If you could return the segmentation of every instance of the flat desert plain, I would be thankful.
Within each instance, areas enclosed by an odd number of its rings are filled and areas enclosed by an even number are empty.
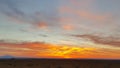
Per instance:
[[[0,59],[0,68],[120,68],[120,60],[103,60],[89,59]]]

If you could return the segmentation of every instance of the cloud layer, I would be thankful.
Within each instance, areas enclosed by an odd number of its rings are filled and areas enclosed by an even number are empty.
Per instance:
[[[1,51],[0,55],[9,55],[26,57],[43,58],[106,58],[104,57],[112,58],[116,58],[116,59],[120,57],[120,55],[118,55],[119,51],[118,53],[108,49],[102,49],[86,47],[72,46],[64,45],[60,45],[52,44],[41,42],[15,42],[17,43],[13,42],[3,41],[1,39],[0,44],[0,49]],[[104,54],[110,54],[109,56]],[[105,52],[103,51],[106,50]]]
[[[110,1],[104,0],[33,0],[4,0],[0,0],[0,39],[8,39],[12,40],[12,39],[16,40],[29,41],[27,42],[14,42],[1,40],[0,43],[0,51],[2,51],[0,55],[9,54],[13,55],[18,56],[39,57],[43,57],[50,58],[48,57],[61,58],[103,58],[107,57],[112,58],[120,58],[120,55],[118,55],[119,51],[118,50],[120,46],[120,28],[119,30],[120,24],[120,20],[119,5],[116,0],[115,1],[109,0]],[[45,41],[48,43],[38,42],[32,42],[35,41]],[[86,43],[84,47],[83,43]],[[59,45],[56,44],[61,44]],[[108,48],[105,47],[107,46]]]
[[[101,36],[97,35],[87,34],[83,34],[85,35],[71,35],[78,38],[88,39],[96,44],[100,44],[107,45],[114,46],[117,47],[115,46],[120,47],[120,38],[118,37],[119,38],[111,37],[102,37],[102,34]]]

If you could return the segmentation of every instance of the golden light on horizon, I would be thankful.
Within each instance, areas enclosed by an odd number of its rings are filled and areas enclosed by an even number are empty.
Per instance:
[[[87,54],[87,51],[93,51],[97,49],[93,48],[85,48],[74,46],[69,46],[63,45],[65,46],[51,46],[50,48],[46,48],[44,52],[41,52],[41,51],[36,55],[40,56],[41,56],[41,55],[45,57],[45,56],[48,57],[61,58],[77,58],[78,56],[76,55],[83,55],[80,57],[85,57],[83,56]]]
[[[120,54],[119,56],[119,48],[114,51],[114,49],[109,48],[105,48],[89,47],[82,47],[75,45],[64,45],[60,44],[62,45],[46,43],[38,42],[30,42],[15,44],[17,43],[11,43],[7,42],[9,43],[1,43],[0,48],[4,49],[5,50],[0,53],[3,54],[7,54],[5,53],[15,56],[22,56],[36,58],[58,58],[73,59],[92,58],[112,58],[116,59],[119,58]]]

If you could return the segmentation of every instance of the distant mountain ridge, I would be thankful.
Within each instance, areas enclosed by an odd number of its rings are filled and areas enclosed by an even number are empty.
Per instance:
[[[8,55],[2,55],[4,56],[0,56],[0,59],[14,59],[12,58],[17,59],[33,59],[29,57],[19,57]]]
[[[4,56],[0,56],[0,59],[4,58],[3,59],[5,58],[6,59],[16,58],[14,56],[8,55],[2,55]]]

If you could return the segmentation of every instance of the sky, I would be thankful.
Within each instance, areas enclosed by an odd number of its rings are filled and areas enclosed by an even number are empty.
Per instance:
[[[78,59],[83,58],[112,59],[120,59],[120,4],[120,0],[0,0],[0,56],[9,55],[17,57],[21,57],[44,58],[73,58]]]

